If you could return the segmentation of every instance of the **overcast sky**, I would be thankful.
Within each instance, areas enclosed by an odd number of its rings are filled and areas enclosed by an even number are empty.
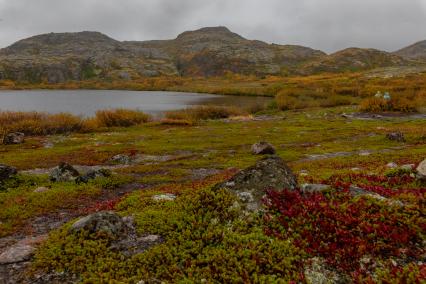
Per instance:
[[[291,44],[299,44],[330,52],[352,46],[369,47],[392,51],[426,38],[426,0],[0,0],[0,47],[4,47],[20,39],[37,34],[52,32],[65,32],[89,30],[102,32],[118,40],[141,40],[174,38],[181,32],[207,26],[226,26],[233,31],[249,39],[259,39],[270,43]]]

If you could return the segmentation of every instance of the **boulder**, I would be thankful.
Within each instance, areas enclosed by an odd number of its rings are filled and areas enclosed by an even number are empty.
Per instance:
[[[3,144],[7,145],[16,144],[20,144],[24,143],[25,134],[20,132],[13,132],[15,133],[10,133],[6,135],[3,139]]]
[[[75,179],[76,183],[85,183],[89,182],[89,181],[97,178],[98,177],[108,177],[112,175],[111,171],[106,169],[100,169],[96,170],[91,170],[89,171],[85,174],[80,176]]]
[[[41,235],[37,237],[30,237],[23,239],[19,241],[15,244],[11,246],[7,247],[7,248],[4,252],[0,254],[0,265],[11,264],[18,263],[30,260],[35,250],[37,245],[47,239],[47,235]]]
[[[72,181],[76,180],[76,178],[80,176],[79,172],[72,166],[67,163],[62,162],[56,167],[51,171],[49,176],[51,181],[56,182]]]
[[[125,221],[121,217],[115,213],[110,211],[106,211],[104,212],[98,212],[81,218],[74,223],[69,230],[69,234],[78,233],[82,231],[86,231],[92,234],[96,234],[98,233],[105,234],[110,237],[117,238],[125,234],[128,228]]]
[[[226,182],[220,183],[214,186],[213,189],[217,189],[224,188],[237,195],[248,211],[256,211],[262,206],[262,199],[268,189],[281,190],[288,189],[292,190],[297,188],[297,180],[295,176],[282,159],[277,156],[271,156],[261,159],[252,166],[239,172]]]
[[[7,165],[1,164],[0,165],[0,182],[4,180],[8,179],[13,176],[17,174],[17,172],[16,168]]]
[[[112,162],[120,164],[130,164],[131,160],[131,158],[127,155],[121,154],[119,154],[114,156],[109,160]]]
[[[406,141],[403,133],[398,131],[399,132],[393,132],[386,134],[387,139],[392,140],[390,141],[404,142]]]
[[[263,142],[259,142],[252,145],[251,149],[252,153],[256,155],[260,155],[275,154],[276,152],[275,148],[270,143],[262,141]]]
[[[417,178],[421,180],[426,180],[426,159],[424,159],[418,166],[416,169],[417,173]]]

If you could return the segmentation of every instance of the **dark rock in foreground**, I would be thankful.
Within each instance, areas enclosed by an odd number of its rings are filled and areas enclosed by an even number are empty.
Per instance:
[[[391,132],[393,133],[389,133],[386,135],[387,139],[392,140],[390,141],[404,142],[406,141],[405,138],[404,134],[401,132]]]
[[[276,152],[275,148],[270,143],[262,141],[263,142],[260,142],[253,144],[251,150],[253,154],[258,155],[275,154]]]
[[[16,168],[7,165],[1,164],[0,165],[0,182],[4,180],[8,179],[14,175],[18,174]]]
[[[272,156],[260,160],[254,165],[239,172],[228,181],[215,185],[214,189],[226,188],[238,196],[241,202],[245,205],[247,210],[252,211],[258,210],[262,204],[262,199],[268,189],[281,190],[288,189],[292,190],[297,188],[297,179],[290,169],[280,157],[276,156]]]
[[[14,133],[10,133],[6,135],[3,139],[3,144],[6,145],[16,144],[20,144],[24,143],[25,134],[20,132],[16,132]]]

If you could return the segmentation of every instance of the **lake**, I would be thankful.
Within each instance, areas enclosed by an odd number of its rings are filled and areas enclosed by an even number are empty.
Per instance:
[[[78,115],[87,116],[93,116],[97,110],[120,108],[140,110],[153,115],[159,116],[166,111],[182,109],[192,106],[201,105],[240,106],[244,107],[256,104],[264,104],[270,102],[272,98],[262,97],[238,96],[228,96],[205,94],[174,92],[150,91],[97,90],[20,90],[14,91],[0,91],[0,111],[33,111],[53,113],[67,112]]]

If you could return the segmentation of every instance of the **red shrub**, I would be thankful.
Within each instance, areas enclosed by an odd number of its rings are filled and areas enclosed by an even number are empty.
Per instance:
[[[303,249],[311,255],[323,257],[330,265],[348,272],[353,272],[359,268],[359,260],[366,254],[376,257],[403,256],[416,257],[422,252],[418,245],[422,243],[421,233],[426,227],[424,221],[418,218],[418,211],[414,210],[405,211],[403,207],[393,206],[384,206],[380,203],[367,198],[354,198],[345,190],[325,195],[320,193],[305,195],[298,191],[291,191],[285,190],[280,192],[270,191],[265,202],[269,210],[266,219],[266,233],[282,238],[292,238],[297,246]]]

